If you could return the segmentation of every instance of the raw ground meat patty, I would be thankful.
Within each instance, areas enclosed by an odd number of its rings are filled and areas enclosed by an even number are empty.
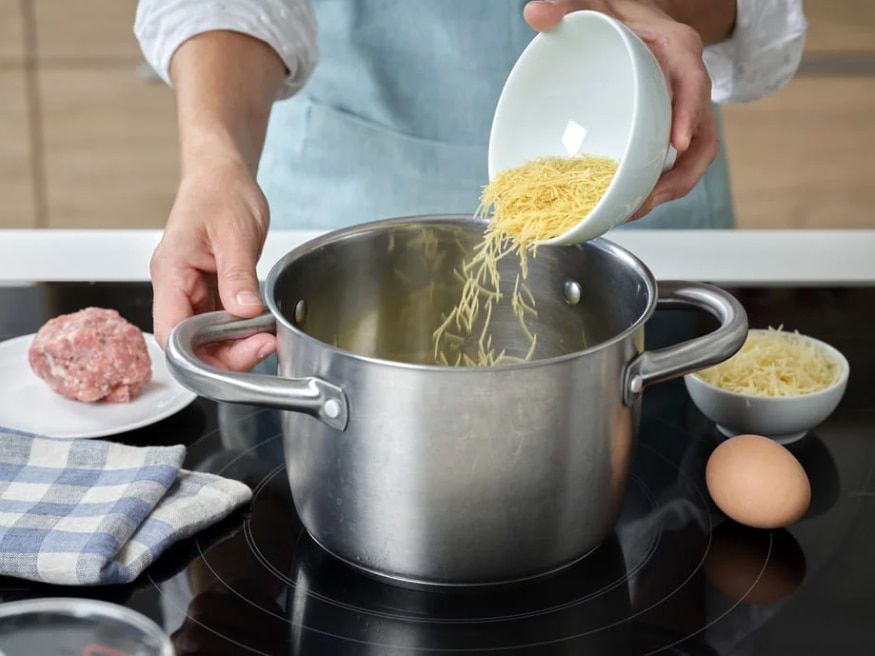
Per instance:
[[[129,402],[141,393],[152,378],[151,360],[141,330],[127,321],[114,310],[90,307],[71,314],[62,315],[50,320],[39,330],[30,347],[28,355],[31,369],[57,393],[69,399],[86,402],[106,401],[120,403]]]

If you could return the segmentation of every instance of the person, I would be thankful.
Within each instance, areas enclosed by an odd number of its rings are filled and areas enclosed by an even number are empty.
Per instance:
[[[474,212],[486,177],[486,152],[490,123],[501,88],[516,59],[538,31],[550,30],[567,12],[586,9],[604,12],[627,24],[652,50],[666,75],[674,104],[671,142],[680,155],[626,227],[671,228],[729,228],[734,222],[717,103],[753,101],[774,92],[793,76],[799,63],[807,27],[800,0],[549,0],[527,2],[487,0],[237,0],[139,0],[134,29],[146,60],[176,92],[182,174],[175,201],[150,265],[154,296],[154,333],[162,347],[175,324],[196,313],[223,308],[241,317],[253,317],[263,310],[255,268],[269,228],[330,229],[375,219],[421,214]],[[262,334],[216,346],[205,358],[214,365],[248,371],[276,349],[274,336]]]

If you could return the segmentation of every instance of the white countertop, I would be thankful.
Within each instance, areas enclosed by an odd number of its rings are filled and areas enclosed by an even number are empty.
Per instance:
[[[638,230],[612,232],[609,239],[633,252],[652,270],[657,279],[699,280],[728,285],[758,284],[781,285],[851,285],[875,283],[875,231],[857,230],[738,230],[726,231]],[[161,236],[160,230],[0,230],[0,284],[48,281],[149,281],[149,257]],[[263,279],[274,263],[289,250],[320,234],[312,231],[275,231],[270,234],[259,264],[259,274]]]

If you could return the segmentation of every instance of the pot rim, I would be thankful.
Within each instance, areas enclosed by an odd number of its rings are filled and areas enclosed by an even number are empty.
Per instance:
[[[650,299],[646,309],[636,321],[624,330],[610,338],[587,348],[558,356],[526,362],[486,366],[454,366],[411,363],[364,355],[328,344],[304,332],[291,322],[278,308],[274,293],[277,282],[284,270],[293,262],[310,253],[326,246],[363,233],[383,230],[394,227],[409,227],[415,223],[429,222],[456,225],[462,223],[480,223],[485,228],[488,224],[488,220],[467,214],[427,214],[375,220],[330,231],[305,242],[287,253],[272,266],[266,279],[265,290],[266,304],[276,321],[299,338],[325,349],[360,362],[407,369],[451,373],[496,372],[508,372],[540,367],[576,359],[607,348],[625,340],[647,322],[655,311],[658,299],[656,279],[650,269],[636,256],[626,249],[602,237],[592,239],[587,242],[622,259],[640,274],[640,278],[645,282]],[[550,246],[550,248],[561,248],[564,246]]]

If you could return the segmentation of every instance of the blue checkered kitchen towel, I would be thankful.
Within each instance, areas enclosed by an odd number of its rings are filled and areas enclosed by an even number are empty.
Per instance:
[[[158,447],[135,447],[99,440],[58,440],[0,430],[0,574],[41,582],[64,585],[100,585],[131,582],[172,544],[227,516],[251,498],[251,490],[244,484],[209,474],[180,469],[185,453],[184,446]]]

